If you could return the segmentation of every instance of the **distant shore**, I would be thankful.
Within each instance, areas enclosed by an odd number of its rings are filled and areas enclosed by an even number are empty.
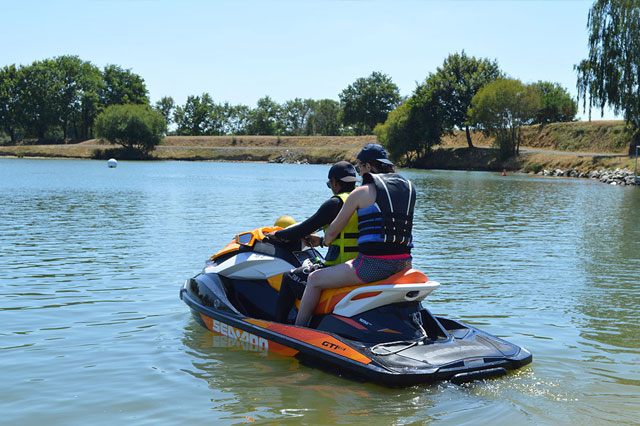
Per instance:
[[[493,141],[476,131],[472,135],[474,149],[468,149],[464,132],[457,132],[452,136],[445,137],[442,143],[425,160],[409,165],[416,168],[461,170],[541,172],[545,170],[571,170],[584,174],[603,169],[625,168],[633,170],[636,158],[628,155],[631,132],[622,121],[597,121],[590,122],[556,123],[543,126],[528,126],[523,129],[523,138],[519,156],[505,161],[498,160],[492,145]],[[354,161],[358,152],[365,144],[376,140],[376,136],[238,136],[168,136],[151,154],[153,160],[210,161],[244,161],[327,164],[343,160]],[[0,146],[0,156],[31,158],[78,158],[82,159],[103,158],[106,151],[117,147],[95,139],[78,143],[60,144],[27,144],[7,146]]]

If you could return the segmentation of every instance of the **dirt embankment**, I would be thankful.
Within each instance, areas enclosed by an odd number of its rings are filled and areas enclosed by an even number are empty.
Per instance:
[[[443,143],[426,160],[414,166],[439,169],[484,170],[520,170],[536,172],[545,169],[574,169],[586,172],[602,168],[621,167],[633,169],[635,159],[627,155],[633,131],[622,121],[593,121],[530,126],[523,128],[523,137],[520,156],[504,162],[497,159],[493,146],[493,140],[479,132],[472,132],[472,140],[476,149],[468,150],[465,132],[460,131],[443,139]],[[153,159],[164,160],[261,161],[280,161],[310,163],[330,163],[342,160],[354,161],[358,152],[365,144],[376,140],[376,136],[313,136],[305,137],[283,136],[240,136],[167,136],[152,154]],[[0,155],[28,157],[103,158],[113,146],[97,140],[89,140],[80,143],[57,145],[0,146]]]

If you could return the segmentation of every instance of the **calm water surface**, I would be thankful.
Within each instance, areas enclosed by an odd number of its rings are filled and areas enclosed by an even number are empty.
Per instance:
[[[3,423],[24,425],[57,424],[356,424],[590,424],[639,423],[640,408],[640,188],[612,187],[593,181],[481,173],[403,170],[420,190],[416,211],[414,265],[443,285],[426,300],[433,313],[467,321],[531,350],[534,363],[506,377],[460,386],[446,384],[397,389],[350,381],[303,366],[293,359],[244,351],[197,325],[177,295],[180,284],[201,269],[204,261],[237,233],[272,223],[279,215],[288,214],[301,221],[330,195],[324,184],[328,166],[173,162],[121,162],[116,170],[99,161],[0,159],[0,411]]]

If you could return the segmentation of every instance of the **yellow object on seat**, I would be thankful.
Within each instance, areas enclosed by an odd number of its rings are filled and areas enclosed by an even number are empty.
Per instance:
[[[332,288],[323,290],[315,310],[313,314],[326,314],[331,313],[336,305],[349,293],[354,289],[368,286],[381,285],[390,285],[413,284],[424,283],[428,282],[427,276],[423,273],[415,269],[409,269],[395,274],[386,279],[374,282],[355,285],[346,287]],[[357,296],[357,298],[363,298],[376,296],[381,291],[374,291],[370,293],[363,293]]]

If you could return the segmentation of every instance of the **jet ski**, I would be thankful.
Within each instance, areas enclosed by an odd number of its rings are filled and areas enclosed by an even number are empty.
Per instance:
[[[207,261],[201,273],[185,281],[180,290],[180,297],[190,308],[194,318],[213,333],[236,340],[247,349],[295,357],[304,364],[330,371],[339,375],[394,387],[446,381],[458,384],[501,375],[532,362],[532,354],[525,349],[456,320],[436,316],[423,306],[424,299],[439,286],[438,282],[428,280],[425,274],[415,269],[403,271],[382,281],[353,286],[324,290],[307,328],[292,325],[296,312],[293,308],[289,315],[290,323],[275,323],[275,305],[283,274],[306,263],[322,261],[321,256],[312,247],[294,247],[264,236],[280,227],[264,227],[236,235],[230,243]]]

